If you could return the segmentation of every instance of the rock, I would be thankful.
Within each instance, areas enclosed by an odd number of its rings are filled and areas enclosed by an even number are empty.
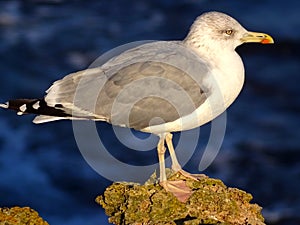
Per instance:
[[[5,208],[0,208],[0,225],[45,225],[49,225],[47,222],[42,219],[36,211],[28,207],[15,207],[9,208],[3,207]]]
[[[109,218],[109,222],[118,225],[125,225],[129,224],[134,225],[176,225],[180,224],[185,225],[213,224],[234,225],[264,225],[264,219],[261,213],[261,207],[256,204],[250,203],[252,196],[244,191],[234,188],[226,187],[221,180],[206,177],[202,178],[197,181],[184,177],[178,173],[171,176],[168,180],[185,180],[186,184],[194,191],[186,203],[181,202],[174,196],[166,191],[157,183],[148,183],[143,185],[132,183],[114,183],[106,189],[103,195],[98,196],[96,200],[104,209]]]

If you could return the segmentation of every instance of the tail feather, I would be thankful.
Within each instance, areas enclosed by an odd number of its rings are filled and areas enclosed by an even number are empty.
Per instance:
[[[19,115],[28,114],[32,114],[50,116],[54,118],[59,117],[66,118],[64,117],[68,117],[72,116],[68,114],[61,109],[60,110],[60,104],[55,107],[48,106],[44,99],[17,99],[15,100],[10,100],[5,104],[0,104],[0,107],[13,110],[18,112],[16,113]]]
[[[39,115],[35,117],[33,121],[33,123],[37,124],[49,122],[60,120],[66,119],[70,119],[68,118],[63,117],[49,116],[43,115]]]

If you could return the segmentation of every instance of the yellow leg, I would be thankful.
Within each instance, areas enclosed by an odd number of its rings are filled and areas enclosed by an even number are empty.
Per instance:
[[[174,148],[172,142],[172,135],[171,133],[167,133],[161,136],[160,135],[160,140],[157,147],[158,151],[159,160],[160,168],[160,185],[167,191],[172,193],[178,200],[182,202],[186,202],[193,192],[192,191],[186,184],[187,183],[183,180],[178,180],[168,181],[166,177],[165,168],[165,163],[164,156],[166,149],[164,145],[165,141],[166,141],[170,154],[172,161],[172,169],[176,171],[182,171],[181,167],[179,164],[175,154]]]
[[[177,159],[175,151],[173,146],[172,139],[173,135],[171,133],[167,133],[165,139],[166,139],[166,143],[169,151],[172,162],[172,170],[174,170],[176,172],[183,170],[182,169]]]
[[[160,136],[160,139],[157,146],[158,156],[159,160],[160,174],[160,182],[164,182],[167,181],[166,173],[165,168],[165,153],[166,149],[164,144],[165,142],[165,136],[164,134]]]
[[[167,133],[160,135],[160,139],[157,146],[159,162],[160,170],[160,185],[167,191],[172,193],[178,200],[182,202],[186,202],[193,192],[187,185],[185,180],[181,179],[180,180],[176,180],[168,181],[166,176],[165,165],[165,161],[164,157],[166,149],[164,143],[165,145],[165,140],[168,148],[168,150],[169,150],[172,162],[172,169],[176,172],[178,172],[187,177],[191,177],[191,178],[196,180],[199,178],[188,173],[183,170],[182,169],[177,159],[174,148],[172,142],[172,134],[170,133]]]
[[[172,162],[172,170],[176,172],[180,172],[183,176],[190,178],[194,180],[198,180],[206,176],[202,174],[191,174],[183,170],[178,161],[176,155],[172,142],[172,137],[174,136],[170,133],[167,133],[165,137],[166,142],[170,155]]]

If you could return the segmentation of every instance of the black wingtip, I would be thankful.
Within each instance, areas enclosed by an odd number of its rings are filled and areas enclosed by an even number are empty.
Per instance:
[[[70,116],[62,110],[54,107],[48,106],[44,99],[16,99],[14,100],[10,100],[5,104],[0,104],[0,107],[17,111],[18,116],[19,115],[28,114],[45,115],[59,117],[65,117]]]
[[[8,103],[8,102],[4,103],[0,103],[0,108],[8,109],[9,108]]]

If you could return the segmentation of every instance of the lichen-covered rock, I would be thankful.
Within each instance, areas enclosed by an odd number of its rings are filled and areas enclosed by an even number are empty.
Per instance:
[[[28,207],[14,207],[10,208],[0,208],[0,225],[49,225],[47,222],[42,219],[36,211]]]
[[[97,197],[95,201],[102,206],[109,217],[109,222],[118,225],[174,225],[178,224],[187,225],[212,224],[235,225],[264,225],[264,219],[261,214],[261,207],[256,204],[249,204],[253,196],[239,189],[226,187],[221,180],[204,177],[197,181],[184,177],[179,174],[174,174],[168,179],[173,180],[182,179],[194,191],[186,203],[181,202],[170,193],[166,191],[158,184],[149,184],[144,185],[123,183],[115,183],[108,187],[103,195]]]

